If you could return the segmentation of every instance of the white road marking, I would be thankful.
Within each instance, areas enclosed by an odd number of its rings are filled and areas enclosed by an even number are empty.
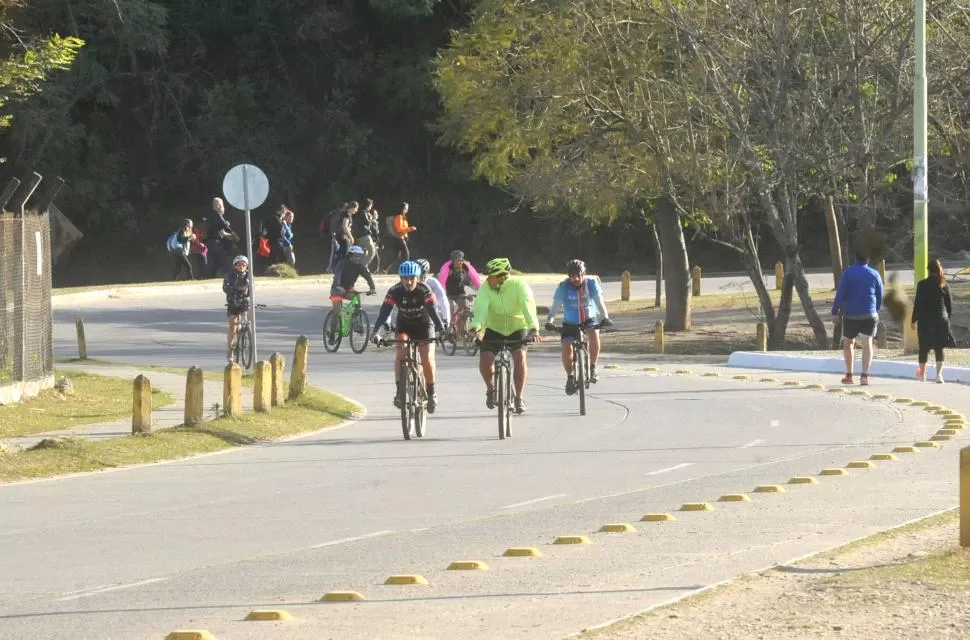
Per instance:
[[[389,534],[394,532],[389,530],[385,530],[367,534],[330,541],[306,547],[306,549],[314,549],[327,547],[365,539]]]
[[[765,440],[763,439],[756,439],[752,441],[739,447],[740,448],[747,448],[755,446],[765,442]]]
[[[669,467],[646,473],[647,476],[656,475],[676,470],[690,466],[694,463],[682,463]]]
[[[500,507],[500,509],[509,509],[529,505],[548,500],[564,497],[569,494],[556,494],[548,496],[512,504]]]
[[[168,577],[159,577],[131,583],[91,589],[83,592],[74,592],[74,595],[70,595],[55,599],[55,602],[60,602],[76,600],[82,598],[109,592],[142,586],[168,580]]]

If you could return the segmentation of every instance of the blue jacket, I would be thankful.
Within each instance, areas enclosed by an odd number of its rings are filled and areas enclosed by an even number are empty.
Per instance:
[[[561,309],[563,309],[563,322],[567,324],[578,325],[588,320],[597,318],[597,310],[602,318],[608,317],[601,287],[595,278],[587,276],[582,287],[577,288],[567,279],[561,282],[555,291],[553,302],[550,308],[547,321],[551,322]]]
[[[882,304],[884,292],[883,284],[879,272],[864,262],[858,261],[843,271],[832,309],[832,316],[838,315],[841,309],[844,318],[878,318],[878,312]]]

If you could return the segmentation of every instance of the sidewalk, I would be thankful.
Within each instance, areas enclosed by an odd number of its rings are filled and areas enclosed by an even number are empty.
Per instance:
[[[173,396],[174,403],[165,407],[153,409],[153,431],[179,426],[183,423],[185,398],[185,375],[127,366],[71,364],[58,364],[58,370],[66,372],[75,371],[134,380],[141,373],[150,380],[154,389],[164,390]],[[0,439],[0,444],[18,450],[30,448],[45,438],[74,437],[98,440],[123,437],[131,435],[132,418],[129,416],[115,421],[77,426],[72,428],[17,438]],[[204,420],[210,420],[216,415],[212,409],[215,402],[222,406],[223,388],[222,382],[203,380]],[[252,390],[244,386],[242,390],[243,411],[251,411],[253,404]]]

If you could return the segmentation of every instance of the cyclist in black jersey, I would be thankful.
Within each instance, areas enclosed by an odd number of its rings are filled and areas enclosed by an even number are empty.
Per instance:
[[[347,256],[341,259],[334,268],[334,276],[330,292],[330,299],[334,311],[331,315],[331,329],[336,331],[339,325],[340,310],[345,299],[350,299],[355,293],[354,286],[362,275],[369,285],[368,295],[376,292],[376,287],[372,275],[364,263],[364,249],[357,245],[352,245],[348,248]]]
[[[445,329],[435,307],[436,298],[427,285],[419,281],[421,267],[414,261],[406,261],[399,266],[400,283],[393,286],[387,293],[374,325],[376,330],[383,328],[394,306],[398,308],[397,329],[398,333],[407,334],[412,340],[425,340],[431,337],[431,324],[439,336],[443,334]],[[437,401],[435,390],[435,369],[434,351],[431,343],[424,343],[419,346],[428,399],[428,414],[434,413]],[[400,368],[404,355],[404,345],[396,344],[394,370],[396,385],[394,406],[400,408],[404,398],[403,384],[400,378]],[[378,342],[380,338],[375,330],[374,342]]]

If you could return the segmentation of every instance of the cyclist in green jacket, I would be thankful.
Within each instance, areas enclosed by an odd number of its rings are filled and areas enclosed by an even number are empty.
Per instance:
[[[486,406],[491,410],[495,405],[495,390],[492,386],[494,371],[494,360],[502,341],[520,341],[511,347],[514,366],[513,379],[515,390],[515,411],[520,414],[524,411],[523,391],[527,378],[527,361],[525,343],[541,341],[533,291],[523,279],[511,275],[511,266],[508,258],[495,258],[487,263],[484,271],[487,285],[480,288],[473,309],[473,320],[470,327],[471,336],[481,339],[479,370],[486,385]]]

